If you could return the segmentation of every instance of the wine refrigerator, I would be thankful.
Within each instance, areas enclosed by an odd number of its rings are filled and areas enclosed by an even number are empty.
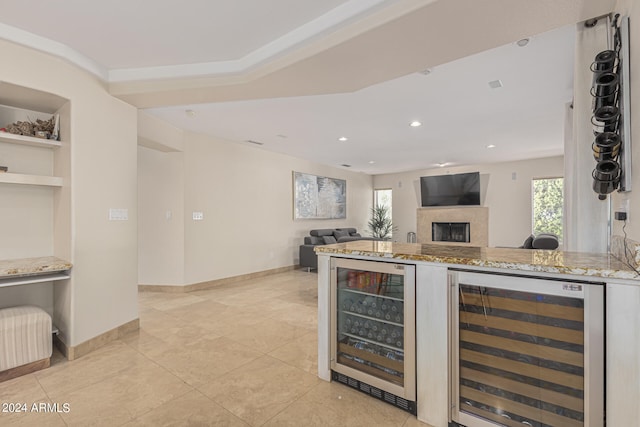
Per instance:
[[[331,361],[332,379],[343,383],[414,414],[416,413],[415,312],[415,266],[393,263],[337,258],[331,258]]]
[[[541,427],[602,427],[604,423],[604,284],[461,271],[449,273],[451,311],[450,322],[450,385],[450,419],[453,425],[472,427],[518,426]]]

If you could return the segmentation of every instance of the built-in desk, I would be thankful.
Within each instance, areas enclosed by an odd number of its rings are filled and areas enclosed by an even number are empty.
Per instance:
[[[604,381],[607,402],[601,402],[606,408],[607,425],[620,426],[635,425],[640,417],[640,355],[640,277],[622,261],[609,254],[591,254],[557,251],[434,245],[370,241],[355,241],[317,247],[318,261],[318,376],[325,380],[330,380],[330,269],[332,257],[348,258],[415,265],[416,307],[416,372],[418,419],[436,427],[447,427],[450,416],[450,392],[452,385],[450,374],[452,318],[450,279],[452,270],[487,273],[502,277],[512,275],[523,277],[560,280],[596,286],[603,290],[604,300],[600,302],[600,312],[606,328],[591,328],[590,323],[585,322],[585,337],[597,337],[603,342],[606,362]],[[584,425],[594,426],[602,425],[600,420],[592,420]],[[589,394],[589,384],[585,384],[585,394]]]

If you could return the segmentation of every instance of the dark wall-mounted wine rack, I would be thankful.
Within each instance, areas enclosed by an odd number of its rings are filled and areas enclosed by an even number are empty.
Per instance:
[[[593,113],[591,121],[594,127],[594,139],[592,143],[592,150],[596,165],[592,172],[593,182],[593,190],[597,193],[600,200],[605,200],[609,194],[616,190],[623,191],[630,191],[630,139],[628,95],[628,25],[626,20],[620,26],[618,14],[612,21],[613,43],[613,49],[601,51],[596,55],[591,67],[593,74],[593,82],[590,93],[593,97]]]

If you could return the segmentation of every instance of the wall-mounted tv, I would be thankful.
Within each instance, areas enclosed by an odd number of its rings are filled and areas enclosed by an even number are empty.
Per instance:
[[[433,176],[425,176],[420,178],[421,190],[421,203],[423,207],[440,206],[480,205],[480,176],[479,172],[474,172],[470,173],[452,174]]]

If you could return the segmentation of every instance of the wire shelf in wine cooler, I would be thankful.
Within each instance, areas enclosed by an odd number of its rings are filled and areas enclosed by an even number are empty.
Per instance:
[[[357,313],[344,310],[339,311],[346,315],[348,315],[368,320],[373,320],[371,321],[379,322],[395,326],[400,328],[404,328],[404,324],[395,322],[382,318],[374,317],[367,315]]]
[[[367,296],[374,296],[395,301],[403,302],[405,300],[401,297],[393,296],[391,296],[384,294],[378,294],[355,289],[345,288],[338,288],[339,293],[340,292],[344,292],[362,295]]]
[[[403,348],[393,346],[383,343],[381,343],[371,339],[357,335],[343,332],[340,333],[340,334],[354,339],[366,342],[372,344],[387,348],[394,351],[403,352]]]

